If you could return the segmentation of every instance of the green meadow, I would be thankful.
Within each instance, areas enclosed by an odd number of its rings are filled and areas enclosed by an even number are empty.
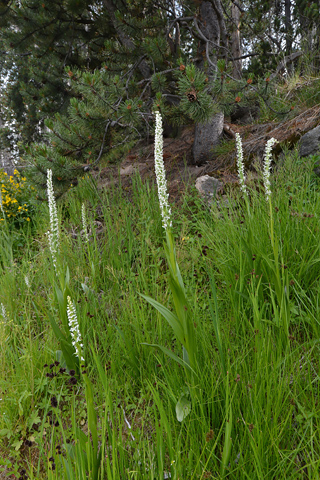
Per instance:
[[[187,185],[179,202],[170,201],[172,227],[163,228],[157,186],[134,176],[130,191],[119,184],[98,190],[95,178],[87,176],[57,203],[57,225],[51,220],[48,203],[34,204],[32,219],[18,228],[4,218],[0,233],[0,478],[66,480],[106,480],[303,479],[318,479],[320,468],[320,387],[319,364],[320,312],[320,241],[320,182],[313,172],[316,157],[301,159],[296,151],[290,151],[278,161],[271,175],[271,197],[266,201],[261,170],[247,180],[245,198],[239,189],[209,206],[201,199],[193,186]]]

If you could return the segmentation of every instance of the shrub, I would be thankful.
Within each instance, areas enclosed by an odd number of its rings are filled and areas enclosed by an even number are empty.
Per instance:
[[[10,176],[2,170],[0,170],[1,205],[0,216],[0,222],[3,223],[6,221],[12,226],[16,228],[20,228],[32,221],[35,211],[35,207],[36,195],[34,187],[28,184],[25,177],[21,176],[17,170],[14,171],[14,175]]]

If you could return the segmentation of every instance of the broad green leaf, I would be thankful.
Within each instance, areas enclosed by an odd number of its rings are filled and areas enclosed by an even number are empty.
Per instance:
[[[191,370],[194,374],[195,372],[191,367],[190,365],[180,358],[175,354],[165,347],[159,345],[153,344],[141,343],[141,345],[145,345],[153,348],[157,348],[159,349],[164,353],[171,358],[177,363],[184,367],[189,368],[187,369]]]
[[[65,287],[68,287],[70,283],[70,275],[69,268],[67,265],[65,280]]]
[[[155,308],[156,308],[159,312],[167,321],[174,331],[175,334],[181,344],[185,344],[184,337],[184,333],[181,325],[177,316],[172,313],[171,311],[155,300],[150,297],[146,296],[147,295],[140,294],[143,298]]]
[[[183,359],[186,364],[190,365],[190,362],[188,352],[184,346],[183,347]]]
[[[65,337],[52,315],[49,313],[47,313],[49,320],[51,324],[51,326],[56,337],[60,342],[62,339],[65,340]]]
[[[48,316],[54,333],[60,344],[61,349],[64,359],[69,370],[74,369],[78,372],[79,370],[79,361],[75,354],[76,353],[74,348],[70,341],[65,337],[52,315],[48,313]]]
[[[63,310],[65,305],[64,302],[64,298],[63,293],[59,287],[55,284],[55,290],[59,306],[60,311],[62,307]]]
[[[80,428],[76,426],[75,428],[76,432],[76,437],[79,442],[84,457],[86,457],[86,446],[89,441],[90,443],[90,440],[86,434]]]
[[[176,413],[177,419],[180,423],[181,422],[188,416],[191,410],[191,402],[189,398],[190,394],[188,393],[183,393],[180,397],[176,405]]]
[[[67,366],[70,371],[72,369],[76,370],[77,374],[79,374],[79,360],[77,356],[74,348],[71,343],[64,339],[63,338],[60,342],[61,349]]]

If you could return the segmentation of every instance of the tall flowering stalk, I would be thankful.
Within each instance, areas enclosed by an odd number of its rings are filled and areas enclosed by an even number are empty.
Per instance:
[[[70,296],[67,296],[67,313],[70,333],[72,338],[72,343],[77,353],[78,358],[84,363],[84,359],[82,355],[83,345],[76,312],[73,302],[71,300]]]
[[[50,251],[55,270],[58,274],[57,260],[57,256],[59,252],[59,242],[60,238],[59,231],[59,224],[56,203],[54,195],[53,185],[52,180],[52,170],[48,169],[47,172],[47,192],[49,208],[50,220],[50,229],[47,233]]]
[[[81,211],[82,217],[82,222],[84,233],[86,243],[89,243],[88,229],[86,215],[85,206],[83,202]]]
[[[248,197],[247,196],[247,192],[245,182],[244,166],[243,157],[242,141],[239,133],[236,133],[236,139],[237,165],[237,169],[239,178],[240,188],[243,194],[244,198]]]
[[[7,316],[6,309],[3,303],[0,304],[1,308],[0,313],[3,318],[3,320],[7,321]]]
[[[263,180],[265,191],[265,197],[267,202],[269,202],[270,212],[270,236],[273,249],[275,249],[274,227],[273,216],[272,205],[271,200],[270,177],[270,172],[272,156],[271,152],[273,145],[278,141],[274,138],[270,138],[267,142],[265,149],[264,157],[263,176]]]
[[[166,243],[164,247],[169,268],[169,283],[175,309],[175,314],[155,300],[147,296],[142,295],[166,320],[173,330],[176,337],[182,346],[183,359],[182,359],[164,347],[157,345],[152,346],[159,348],[178,363],[186,367],[188,373],[197,371],[198,367],[196,355],[196,338],[193,319],[191,309],[188,302],[182,277],[180,273],[179,266],[177,261],[172,230],[171,211],[168,201],[167,185],[163,160],[163,154],[162,121],[160,113],[156,111],[155,148],[155,170],[157,182],[160,207],[162,219],[162,225],[166,232]]]
[[[278,141],[274,138],[270,138],[272,139],[269,139],[266,145],[264,156],[263,178],[265,191],[266,201],[270,201],[269,200],[271,194],[270,183],[270,173],[271,161],[272,157],[271,152],[274,145]]]
[[[169,194],[167,192],[167,186],[164,163],[163,160],[163,133],[161,113],[157,112],[155,114],[156,118],[155,139],[155,147],[154,151],[155,163],[155,169],[159,200],[162,218],[163,229],[167,230],[167,228],[172,226],[171,215],[171,210],[168,201]]]
[[[3,207],[2,193],[0,189],[0,206],[3,216],[4,220],[5,218],[5,213]]]
[[[267,142],[264,155],[263,178],[265,193],[265,198],[269,206],[270,232],[270,236],[273,253],[273,263],[268,265],[273,276],[269,280],[270,295],[271,295],[274,313],[274,321],[278,327],[281,327],[283,340],[285,346],[288,346],[289,329],[290,321],[289,290],[289,281],[287,269],[281,268],[284,264],[281,251],[281,243],[277,237],[274,226],[274,220],[272,203],[271,199],[270,176],[270,172],[272,156],[272,148],[278,141],[274,138],[270,138]]]

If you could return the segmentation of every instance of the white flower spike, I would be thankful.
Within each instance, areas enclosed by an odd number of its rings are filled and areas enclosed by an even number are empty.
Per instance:
[[[5,213],[3,207],[2,193],[0,190],[0,206],[3,216],[4,219],[5,217]]]
[[[67,306],[67,313],[70,333],[72,338],[72,343],[76,351],[76,354],[81,362],[84,362],[84,359],[82,355],[83,345],[77,317],[75,308],[73,303],[69,295],[67,298],[68,305]]]
[[[156,119],[155,138],[155,148],[154,152],[155,162],[155,169],[159,200],[162,218],[162,224],[164,229],[167,230],[167,228],[172,226],[171,215],[171,211],[170,206],[168,200],[169,195],[167,192],[167,184],[166,180],[164,164],[163,159],[163,139],[162,118],[160,112],[155,112]]]
[[[84,233],[86,243],[89,243],[88,229],[87,224],[86,215],[85,206],[83,202],[81,211],[82,215],[82,222]]]
[[[7,321],[7,316],[6,309],[3,303],[1,303],[0,306],[1,306],[1,310],[0,313],[3,318],[3,320]]]
[[[247,192],[245,182],[244,168],[243,157],[242,143],[241,138],[239,133],[236,133],[236,141],[237,161],[237,167],[239,179],[240,187],[241,190],[244,195],[247,195]]]
[[[272,147],[279,142],[274,138],[272,138],[267,141],[264,157],[263,177],[265,192],[266,199],[268,202],[271,195],[270,182],[270,171],[272,155],[271,154]]]
[[[59,224],[56,204],[54,194],[52,179],[52,170],[47,169],[47,191],[49,208],[50,220],[50,229],[47,233],[50,251],[55,269],[57,273],[57,255],[59,251]]]

